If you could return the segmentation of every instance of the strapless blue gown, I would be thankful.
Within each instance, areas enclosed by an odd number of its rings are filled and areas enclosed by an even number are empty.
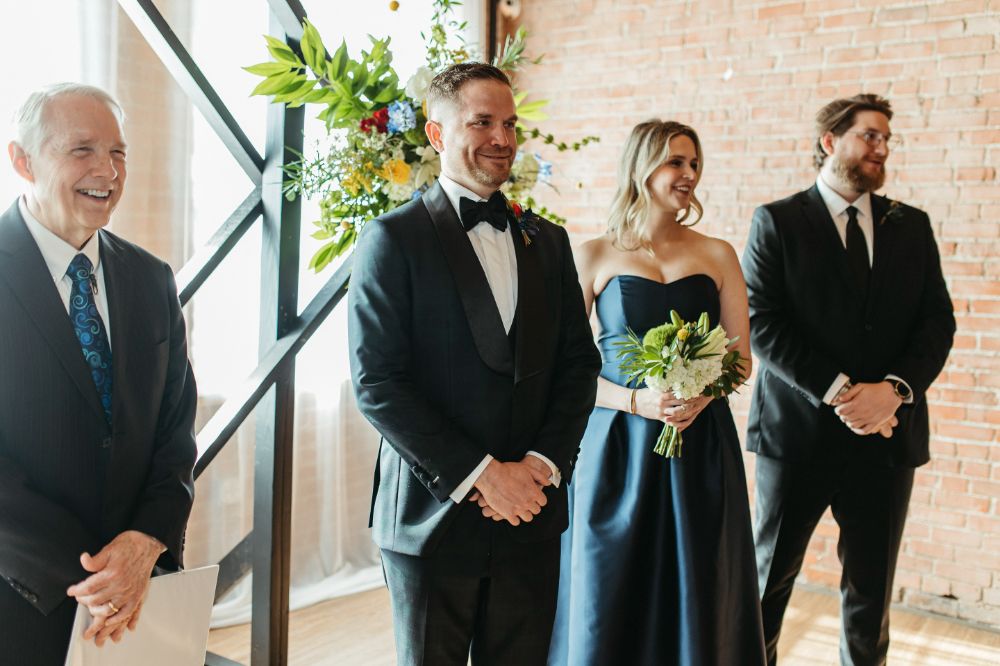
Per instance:
[[[736,429],[727,401],[715,400],[683,431],[683,457],[667,460],[651,451],[664,424],[617,410],[596,407],[590,418],[569,492],[571,524],[562,537],[562,554],[557,613],[549,659],[549,666],[736,666],[765,664],[760,607],[745,473]],[[667,284],[635,276],[616,276],[594,302],[601,327],[598,341],[604,361],[601,377],[624,385],[613,343],[623,338],[627,326],[639,334],[668,320],[672,308],[686,320],[696,320],[704,310],[714,326],[719,320],[719,296],[713,279],[699,273]]]

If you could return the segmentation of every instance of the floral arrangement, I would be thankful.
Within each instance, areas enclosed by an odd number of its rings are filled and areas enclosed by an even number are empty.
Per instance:
[[[742,358],[738,350],[727,350],[737,339],[729,339],[721,325],[709,330],[709,319],[707,313],[702,313],[696,323],[683,321],[677,312],[672,310],[670,322],[650,329],[641,340],[630,328],[625,340],[617,342],[620,370],[626,374],[628,384],[636,380],[661,393],[672,392],[677,399],[686,400],[699,396],[724,397],[735,391],[745,380],[741,366]],[[682,435],[672,424],[666,424],[654,447],[654,452],[668,458],[681,456]]]
[[[300,195],[320,200],[321,219],[314,222],[318,229],[312,236],[324,243],[310,260],[310,268],[318,272],[351,247],[364,223],[422,194],[440,174],[440,159],[422,130],[426,120],[425,94],[434,75],[450,64],[470,60],[474,56],[458,35],[466,27],[452,18],[456,0],[433,0],[434,10],[430,32],[421,34],[427,44],[426,63],[403,86],[391,64],[390,40],[370,37],[371,47],[356,60],[350,56],[344,41],[331,55],[314,25],[304,21],[299,53],[280,40],[265,35],[272,60],[244,68],[249,72],[264,78],[250,94],[272,96],[272,102],[294,105],[317,104],[324,106],[318,117],[326,123],[328,140],[313,153],[288,166],[285,193],[290,199]],[[529,210],[538,206],[531,194],[538,183],[551,185],[552,165],[537,152],[519,150],[509,181],[501,188],[509,199],[522,200]],[[576,150],[599,139],[589,136],[569,145],[535,128],[528,129],[520,122],[544,120],[546,100],[527,101],[527,93],[514,90],[518,116],[517,139],[519,145],[535,138],[559,151]],[[524,54],[527,34],[521,29],[506,39],[493,63],[511,76],[528,63],[537,64],[541,59],[528,60]],[[537,208],[539,214],[559,224],[566,221],[543,206]]]

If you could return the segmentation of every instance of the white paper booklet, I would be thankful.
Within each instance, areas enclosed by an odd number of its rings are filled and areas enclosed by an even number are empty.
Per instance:
[[[101,647],[97,647],[93,640],[84,640],[83,635],[92,620],[86,606],[78,605],[65,666],[191,666],[204,666],[210,619],[219,567],[215,565],[201,568],[183,571],[153,578],[136,629],[125,633],[123,640],[116,644],[109,640]]]

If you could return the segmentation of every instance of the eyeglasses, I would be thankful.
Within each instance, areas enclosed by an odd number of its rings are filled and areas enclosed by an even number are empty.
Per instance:
[[[880,132],[872,130],[866,131],[849,131],[848,133],[856,135],[862,138],[869,147],[876,148],[884,142],[888,149],[893,150],[901,146],[902,142],[901,137],[890,134],[884,134]]]

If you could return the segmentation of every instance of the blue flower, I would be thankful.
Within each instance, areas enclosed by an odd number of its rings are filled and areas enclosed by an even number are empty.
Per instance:
[[[414,110],[407,102],[395,101],[390,104],[388,108],[389,118],[387,128],[390,133],[401,133],[416,127],[416,119]]]
[[[534,154],[539,167],[538,174],[538,180],[544,183],[549,183],[551,179],[553,166],[552,162],[544,161],[539,153]]]

